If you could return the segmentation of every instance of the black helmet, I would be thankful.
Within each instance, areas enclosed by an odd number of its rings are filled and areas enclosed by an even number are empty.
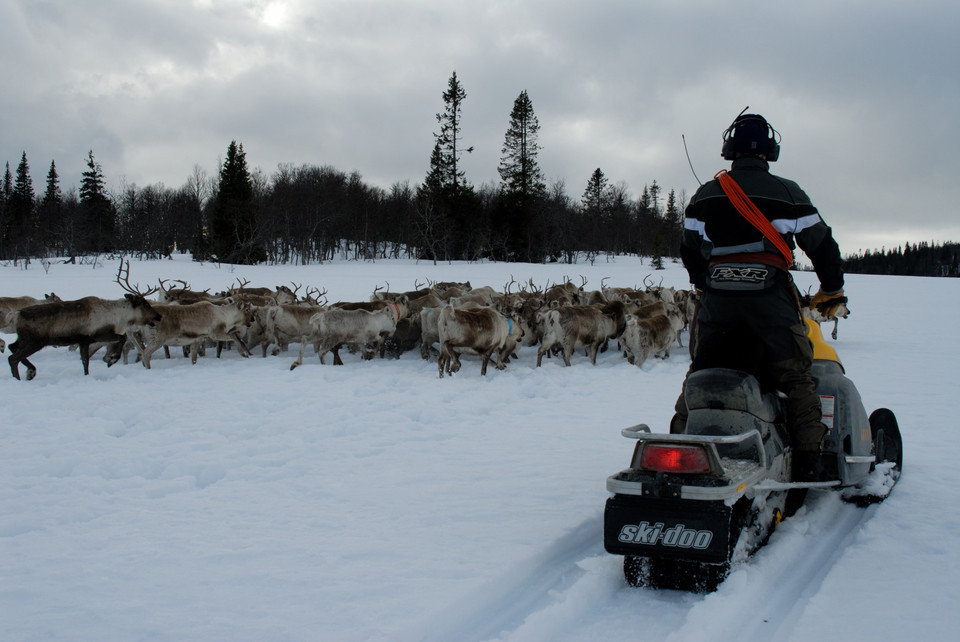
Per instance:
[[[739,154],[757,156],[764,155],[767,161],[773,162],[778,159],[780,149],[779,134],[760,114],[745,114],[741,113],[723,134],[722,157],[727,160],[734,160]]]

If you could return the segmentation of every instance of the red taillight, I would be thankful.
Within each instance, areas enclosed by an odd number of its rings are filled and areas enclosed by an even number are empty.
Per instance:
[[[711,470],[705,449],[699,446],[668,444],[647,444],[643,449],[640,464],[642,469],[667,473],[706,473]]]

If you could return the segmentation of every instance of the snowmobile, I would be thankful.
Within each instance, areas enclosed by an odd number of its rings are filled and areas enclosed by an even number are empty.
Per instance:
[[[821,451],[828,454],[822,481],[793,482],[790,440],[786,428],[784,406],[776,390],[765,390],[754,373],[726,367],[707,368],[689,374],[684,392],[690,413],[682,434],[653,433],[644,423],[621,430],[624,436],[636,441],[630,467],[607,478],[608,497],[604,515],[604,547],[610,553],[624,556],[623,573],[629,585],[703,592],[713,592],[735,565],[745,560],[765,543],[777,525],[801,506],[808,489],[838,489],[843,499],[863,506],[884,500],[898,480],[902,464],[902,441],[895,414],[882,407],[867,416],[857,389],[847,377],[837,354],[824,340],[818,324],[807,319],[808,335],[814,345],[813,373],[827,431]]]

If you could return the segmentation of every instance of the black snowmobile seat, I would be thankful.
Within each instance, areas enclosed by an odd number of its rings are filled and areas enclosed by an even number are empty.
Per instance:
[[[690,414],[699,409],[724,410],[735,410],[745,412],[755,416],[762,421],[773,423],[777,417],[777,406],[771,395],[763,393],[759,382],[754,376],[743,371],[727,368],[709,368],[691,373],[686,384],[685,398]]]

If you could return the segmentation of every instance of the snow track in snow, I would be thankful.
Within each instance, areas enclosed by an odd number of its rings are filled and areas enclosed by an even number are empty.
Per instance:
[[[553,543],[546,550],[463,600],[437,621],[425,632],[410,638],[429,640],[574,640],[627,638],[643,630],[645,639],[688,640],[766,640],[789,636],[809,601],[872,511],[845,504],[834,491],[810,495],[804,508],[778,528],[768,545],[735,569],[714,594],[698,595],[677,591],[630,588],[623,583],[621,557],[605,553],[602,546],[602,515],[587,521]],[[612,614],[608,621],[596,615],[604,610]],[[609,628],[598,627],[598,622],[609,621]]]
[[[569,590],[586,571],[578,563],[585,558],[604,554],[602,539],[602,512],[595,517],[584,522],[546,548],[542,553],[521,564],[448,611],[455,615],[447,621],[435,621],[422,636],[417,634],[416,639],[433,640],[486,640],[494,638],[521,625],[527,617],[547,607],[555,598]]]
[[[817,494],[811,493],[801,511],[781,524],[766,547],[757,552],[748,562],[737,567],[714,594],[708,596],[691,610],[682,626],[667,639],[676,641],[689,639],[718,640],[737,639],[743,641],[788,638],[810,599],[817,591],[837,560],[875,509],[863,509],[843,502],[836,492],[826,491]]]

